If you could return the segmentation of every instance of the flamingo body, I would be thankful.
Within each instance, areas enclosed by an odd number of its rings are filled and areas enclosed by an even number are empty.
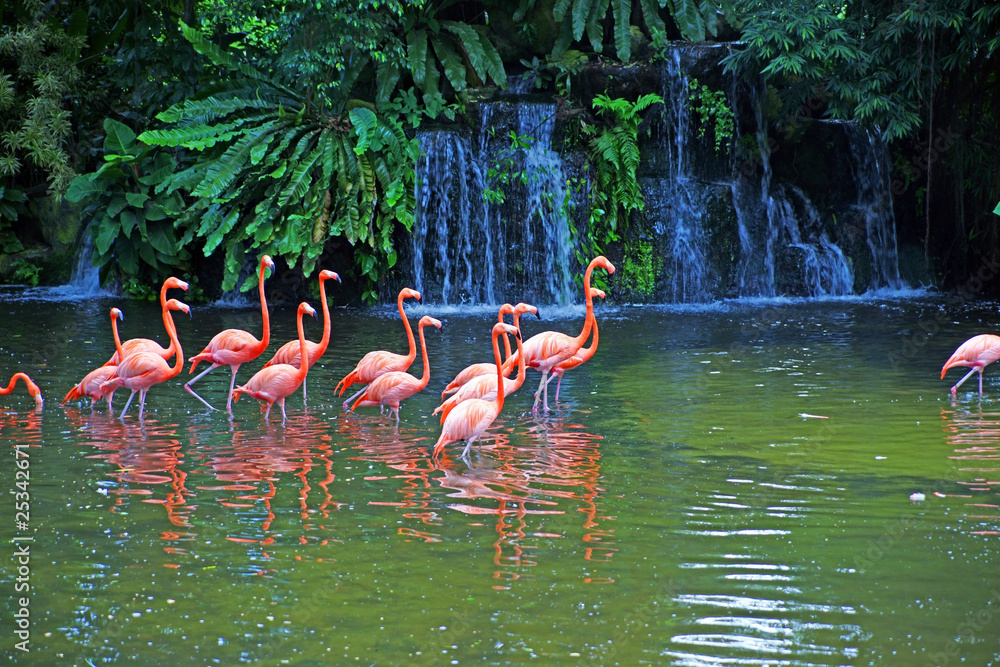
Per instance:
[[[176,328],[170,318],[168,322],[168,334],[176,351],[176,360],[173,368],[158,354],[147,351],[141,351],[126,357],[116,366],[115,374],[101,385],[102,388],[126,387],[132,392],[122,412],[121,417],[126,413],[136,392],[140,393],[140,420],[144,413],[144,405],[147,392],[151,387],[174,377],[180,373],[184,364],[183,351],[177,337]],[[174,299],[167,301],[167,310],[178,310],[190,314],[190,306]]]
[[[331,332],[331,325],[329,307],[326,296],[325,287],[326,280],[331,279],[341,282],[339,275],[333,271],[325,270],[320,272],[319,279],[319,284],[324,324],[323,334],[319,344],[305,339],[305,348],[307,352],[307,365],[309,370],[325,352],[328,346]],[[263,369],[278,364],[286,364],[297,368],[300,364],[300,354],[301,346],[299,340],[294,340],[286,343],[279,348],[271,359],[265,363]],[[306,388],[305,380],[302,382],[304,398],[305,398]]]
[[[117,367],[117,363],[112,365],[106,364],[90,372],[76,385],[69,391],[61,402],[61,406],[85,396],[90,397],[92,407],[103,398],[107,399],[109,410],[111,410],[113,395],[116,387],[112,386],[106,387],[102,384],[113,377]],[[117,326],[117,319],[123,319],[122,310],[113,307],[110,312],[112,331],[116,349],[115,356],[111,358],[115,360],[125,357]]]
[[[941,380],[945,377],[947,370],[953,367],[968,367],[972,369],[957,383],[951,389],[952,395],[956,395],[958,387],[962,385],[973,373],[979,372],[979,394],[982,395],[982,374],[985,367],[1000,358],[1000,336],[989,334],[981,334],[971,338],[959,346],[943,366],[941,374]]]
[[[456,393],[464,385],[477,377],[486,376],[491,377],[494,370],[494,364],[489,362],[482,362],[469,365],[457,374],[453,380],[447,385],[441,396],[441,400],[445,401],[445,396]],[[513,326],[520,329],[519,318],[522,313],[530,312],[539,317],[537,308],[523,302],[513,306],[504,303],[499,309],[498,322],[502,323],[504,314],[509,314],[513,316]],[[509,341],[504,334],[505,359],[509,359],[511,354]],[[515,365],[511,364],[505,364],[502,369],[504,377],[508,377]]]
[[[263,325],[262,339],[258,339],[247,331],[239,329],[228,329],[216,334],[202,351],[191,358],[192,363],[189,373],[193,373],[198,364],[202,361],[210,362],[211,366],[184,384],[185,390],[211,409],[216,409],[190,387],[213,369],[222,366],[229,366],[231,370],[231,382],[227,402],[227,411],[231,412],[236,373],[242,364],[253,360],[260,356],[268,346],[270,338],[269,318],[264,289],[265,273],[267,269],[274,270],[274,263],[270,256],[264,255],[261,259],[259,273],[259,296],[261,305]]]
[[[412,396],[425,388],[429,382],[430,376],[428,357],[425,340],[424,329],[428,324],[440,329],[442,325],[440,321],[430,316],[423,316],[418,324],[424,368],[422,376],[417,378],[410,374],[403,371],[394,371],[383,373],[373,380],[351,408],[353,410],[359,407],[379,405],[390,409],[390,416],[395,415],[398,425],[400,402]]]
[[[459,388],[457,392],[434,410],[433,414],[441,413],[440,422],[444,423],[451,411],[461,403],[473,399],[482,399],[486,401],[494,401],[496,397],[498,379],[496,375],[486,375],[474,378]],[[518,376],[513,380],[507,377],[503,377],[503,391],[505,397],[510,395],[522,386],[526,375],[525,359],[520,338],[516,338],[518,353]]]
[[[548,376],[552,369],[572,357],[583,345],[589,336],[594,322],[593,299],[590,283],[592,271],[598,267],[604,268],[609,274],[614,274],[615,266],[603,256],[598,256],[591,261],[584,274],[584,290],[586,302],[586,314],[583,330],[576,338],[560,332],[546,331],[535,335],[524,342],[523,353],[526,358],[526,365],[540,371],[542,375],[535,397],[533,410],[538,410],[539,400],[543,401],[545,411],[549,410],[547,399]]]
[[[14,374],[6,387],[0,386],[0,395],[7,395],[11,393],[19,379],[25,384],[30,396],[35,399],[37,408],[42,408],[44,403],[42,395],[38,386],[31,379],[28,375],[22,372],[18,372]]]
[[[473,442],[480,438],[494,421],[502,409],[504,402],[503,392],[497,392],[494,400],[473,399],[462,402],[449,413],[442,427],[442,432],[433,448],[433,456],[437,457],[447,444],[466,440],[466,446],[462,453],[463,457],[467,454]],[[505,332],[520,338],[520,333],[515,327],[502,323],[496,323],[492,330],[492,341],[494,352],[497,387],[503,379],[498,339]]]
[[[257,400],[264,406],[266,405],[265,420],[269,417],[270,410],[275,402],[279,402],[282,412],[282,418],[286,420],[285,399],[297,390],[304,381],[309,369],[309,361],[308,347],[306,347],[307,353],[305,357],[298,355],[299,362],[297,366],[284,363],[273,364],[261,369],[246,384],[234,388],[233,401],[239,400],[240,395],[245,394]],[[308,304],[304,302],[299,305],[297,313],[297,325],[300,348],[306,343],[303,324],[303,315],[309,314],[315,317],[315,310]]]
[[[573,369],[591,359],[595,353],[597,349],[599,341],[599,333],[596,318],[592,324],[593,336],[592,341],[590,346],[586,348],[581,347],[574,355],[559,364],[552,369],[550,376],[546,383],[546,387],[553,379],[557,379],[557,388],[555,398],[555,403],[558,404],[559,393],[561,386],[561,380],[566,371]],[[590,292],[592,296],[597,296],[604,300],[605,292],[596,288],[591,288]]]
[[[146,338],[135,338],[128,340],[116,347],[116,353],[103,365],[108,366],[116,366],[124,357],[137,352],[146,351],[157,354],[167,360],[175,354],[175,347],[172,341],[166,349],[157,342]],[[170,316],[167,307],[167,289],[180,289],[187,291],[189,287],[188,283],[175,277],[168,277],[161,288],[160,295],[161,310],[165,328],[167,327],[166,318]]]
[[[341,397],[347,388],[355,383],[368,384],[384,373],[398,371],[406,371],[416,358],[416,345],[412,330],[403,308],[403,300],[409,298],[421,299],[420,293],[410,288],[403,288],[397,298],[397,305],[406,331],[409,347],[409,354],[403,355],[383,350],[369,352],[361,359],[353,370],[339,382],[335,389]],[[349,404],[365,392],[363,388],[345,401],[343,405],[345,410],[349,410]]]

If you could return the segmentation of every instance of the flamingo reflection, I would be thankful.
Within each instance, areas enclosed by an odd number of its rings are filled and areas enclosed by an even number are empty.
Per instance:
[[[341,506],[330,494],[329,486],[334,480],[330,451],[331,438],[325,422],[306,412],[288,418],[285,426],[268,424],[262,429],[233,429],[232,445],[216,446],[204,453],[197,472],[211,476],[222,485],[209,484],[198,486],[199,490],[212,493],[221,493],[217,501],[225,507],[240,510],[264,509],[259,530],[252,535],[241,534],[227,536],[228,541],[266,546],[273,544],[272,525],[276,518],[274,502],[279,489],[288,477],[297,478],[298,514],[303,523],[299,540],[303,545],[315,540],[323,547],[330,542],[329,538],[312,536],[313,530],[326,531],[326,525],[311,523],[329,518],[331,510],[336,511]],[[316,494],[310,476],[322,492],[318,503],[310,498]],[[319,471],[320,480],[316,481],[314,471]]]
[[[934,492],[939,497],[967,498],[971,501],[965,504],[971,513],[966,517],[976,521],[975,529],[969,532],[976,535],[1000,535],[1000,500],[997,496],[1000,491],[1000,413],[984,410],[982,404],[971,406],[956,405],[953,401],[952,407],[942,409],[942,425],[947,443],[955,449],[948,458],[957,462],[957,470],[963,478],[955,480],[956,484],[964,489],[961,493]]]
[[[106,461],[117,468],[106,475],[114,481],[106,493],[116,499],[110,511],[121,512],[128,496],[141,496],[142,502],[163,506],[172,525],[182,528],[191,528],[191,515],[197,507],[187,502],[194,494],[186,487],[188,474],[181,468],[184,458],[176,424],[162,424],[153,418],[140,424],[127,424],[115,419],[111,413],[82,413],[78,407],[66,409],[66,417],[80,436],[79,444],[97,451],[88,458]],[[153,487],[167,486],[163,498],[157,498]]]

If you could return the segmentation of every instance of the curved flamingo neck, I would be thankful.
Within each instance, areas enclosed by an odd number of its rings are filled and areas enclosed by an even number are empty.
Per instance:
[[[599,329],[595,318],[592,319],[593,338],[591,344],[588,348],[581,348],[580,353],[579,352],[582,361],[588,361],[595,353],[597,349],[599,340]]]
[[[304,321],[305,309],[300,307],[298,311],[297,322],[297,327],[300,346],[300,363],[299,368],[296,374],[297,380],[301,383],[305,378],[307,374],[309,366],[308,356],[305,345],[306,342],[304,330]],[[325,307],[325,295],[323,295],[324,302]]]
[[[266,265],[262,260],[259,275],[259,296],[261,305],[263,326],[262,338],[258,347],[261,352],[268,347],[270,337],[269,316],[265,294],[264,283],[265,277]]]
[[[504,355],[504,359],[510,358],[512,351],[508,336],[505,331],[503,334]],[[504,309],[507,305],[506,303],[501,309],[498,315],[498,323],[503,323],[503,317],[506,311]],[[514,319],[514,327],[518,326],[517,323],[518,313],[511,307],[511,313]]]
[[[166,379],[174,377],[181,372],[184,362],[183,351],[179,342],[177,335],[176,327],[174,323],[171,311],[168,309],[165,317],[169,336],[171,343],[171,347],[176,348],[176,356],[175,363]]]
[[[526,364],[525,357],[522,346],[522,341],[520,337],[515,339],[518,353],[518,375],[514,382],[514,390],[519,389],[525,380],[526,372]],[[515,314],[515,319],[517,318],[517,314]]]
[[[429,382],[430,376],[428,354],[426,346],[424,329],[426,325],[421,323],[418,327],[422,352],[423,370],[418,386],[421,391]]]
[[[169,337],[169,332],[173,324],[171,312],[167,306],[168,305],[164,302],[162,306],[162,318]],[[165,358],[169,359],[176,351],[175,343],[173,338],[171,338],[169,345],[166,349]],[[124,355],[119,352],[119,360],[123,359]],[[163,295],[165,295],[166,288],[164,286]]]
[[[330,337],[331,329],[330,313],[326,295],[326,278],[320,278],[320,292],[322,305],[323,321],[323,331],[319,346],[316,350],[315,357],[318,360],[325,352],[328,346]],[[300,342],[300,352],[305,350],[304,343]]]
[[[125,356],[119,334],[117,323],[118,318],[116,314],[112,314],[111,319],[111,323],[113,335],[119,362],[125,358]],[[164,318],[166,321],[166,314],[168,311],[164,310]]]
[[[416,357],[416,344],[413,332],[410,324],[405,314],[403,306],[404,294],[400,293],[398,297],[398,308],[405,327],[408,341],[409,349],[407,356],[408,363],[411,363]]]
[[[497,388],[496,397],[493,402],[497,407],[498,414],[504,405],[505,393],[503,389],[504,385],[504,379],[502,365],[500,357],[498,338],[501,332],[497,331],[493,333],[492,341],[497,372]],[[524,355],[521,354],[519,364],[523,364]]]
[[[593,302],[593,298],[591,292],[591,275],[596,265],[596,259],[588,265],[584,275],[584,288],[586,308],[586,313],[584,325],[582,332],[576,339],[578,347],[582,347],[586,341],[590,334],[591,329],[594,323]]]
[[[19,372],[13,375],[6,388],[0,387],[0,395],[6,395],[12,392],[18,379],[22,379],[31,394],[31,389],[34,383],[31,380],[25,373]]]

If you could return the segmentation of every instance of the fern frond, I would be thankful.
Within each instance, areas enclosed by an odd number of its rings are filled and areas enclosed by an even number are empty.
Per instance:
[[[406,34],[408,65],[415,85],[419,88],[423,88],[426,75],[427,65],[427,54],[428,46],[427,33],[423,30],[416,30]]]
[[[631,54],[631,30],[630,17],[632,4],[630,0],[612,0],[612,7],[615,22],[614,29],[616,52],[619,60],[623,62],[629,61]]]

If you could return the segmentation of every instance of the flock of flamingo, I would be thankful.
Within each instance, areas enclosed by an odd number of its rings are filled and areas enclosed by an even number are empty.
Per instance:
[[[549,410],[547,391],[551,379],[557,379],[556,404],[563,374],[593,357],[600,339],[593,309],[593,296],[604,298],[604,292],[590,286],[592,272],[599,267],[613,275],[616,267],[602,255],[591,261],[584,274],[586,313],[583,329],[577,337],[554,331],[543,331],[523,341],[520,331],[520,316],[526,313],[539,314],[536,307],[523,303],[501,306],[491,334],[494,362],[475,363],[462,370],[445,388],[435,415],[440,414],[442,430],[432,453],[436,458],[448,444],[465,441],[463,457],[500,414],[505,398],[522,386],[528,367],[542,373],[532,410]],[[183,385],[184,389],[212,410],[216,408],[193,390],[192,385],[217,367],[227,366],[232,370],[226,410],[232,413],[232,404],[245,394],[259,401],[266,421],[275,402],[286,419],[285,400],[301,387],[305,400],[307,372],[327,350],[331,328],[329,308],[326,297],[326,281],[341,279],[334,271],[324,270],[318,276],[324,323],[320,343],[306,340],[303,325],[304,315],[316,316],[316,310],[304,301],[297,308],[297,339],[284,344],[244,385],[235,385],[239,367],[260,357],[270,344],[270,326],[264,286],[267,271],[275,268],[270,256],[261,257],[258,285],[263,324],[261,340],[245,330],[228,329],[216,334],[201,352],[191,357],[190,374],[203,361],[209,366]],[[117,324],[124,316],[118,307],[110,310],[111,327],[116,349],[110,360],[88,374],[66,394],[61,404],[90,397],[92,406],[105,399],[111,412],[114,391],[122,386],[132,391],[119,418],[124,416],[138,391],[141,420],[149,388],[178,376],[186,362],[173,319],[175,310],[190,314],[190,306],[167,296],[168,289],[188,290],[188,283],[171,276],[164,283],[159,294],[163,321],[170,343],[166,348],[151,339],[137,338],[121,342]],[[348,412],[364,406],[379,406],[399,423],[400,402],[425,389],[431,377],[424,328],[431,326],[441,329],[441,321],[424,315],[417,324],[424,370],[419,378],[406,371],[416,359],[416,340],[403,308],[404,299],[421,299],[419,292],[405,287],[398,295],[397,303],[410,347],[406,355],[380,350],[368,352],[334,389],[341,397],[352,384],[364,385],[342,404]],[[11,393],[18,380],[23,380],[39,408],[44,404],[39,388],[25,373],[16,373],[6,388],[0,387],[0,395]],[[513,325],[504,322],[505,315],[513,316]],[[583,347],[593,331],[590,347]],[[514,338],[516,350],[511,348],[510,337]],[[509,378],[516,367],[517,376]],[[503,339],[504,354],[499,350]]]

